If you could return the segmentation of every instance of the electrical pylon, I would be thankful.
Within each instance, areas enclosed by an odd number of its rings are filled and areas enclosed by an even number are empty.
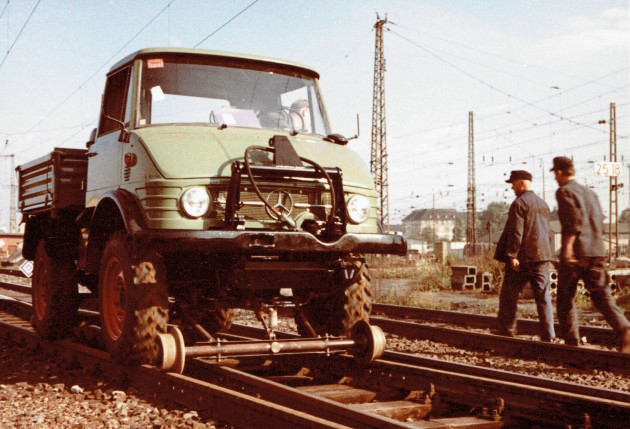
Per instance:
[[[469,133],[468,156],[468,171],[467,206],[466,240],[466,252],[468,256],[474,256],[476,253],[476,243],[477,239],[476,228],[476,196],[475,173],[474,150],[474,139],[473,116],[472,110],[469,114]]]
[[[375,186],[378,196],[378,218],[382,227],[386,232],[390,232],[389,216],[388,177],[386,135],[385,80],[385,73],[386,69],[384,53],[383,34],[383,27],[388,22],[387,17],[381,20],[377,13],[377,21],[375,25],[376,33],[374,71],[373,100],[372,131],[370,169],[373,176]]]
[[[609,221],[609,264],[612,262],[613,250],[614,247],[614,252],[615,258],[619,257],[619,253],[618,220],[618,189],[621,185],[618,185],[617,176],[613,171],[609,179],[610,185]],[[610,103],[610,163],[617,163],[617,149],[616,126],[616,107],[615,103]],[[613,233],[613,226],[614,228],[614,236]]]

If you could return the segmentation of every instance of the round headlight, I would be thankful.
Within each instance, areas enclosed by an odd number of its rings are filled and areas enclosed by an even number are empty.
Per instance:
[[[370,205],[369,200],[365,197],[361,195],[354,195],[348,200],[347,205],[347,213],[349,218],[353,223],[358,224],[364,222],[368,218],[370,211]]]
[[[209,196],[205,189],[200,187],[194,187],[185,191],[182,195],[180,200],[181,202],[181,206],[185,214],[193,218],[197,218],[203,216],[208,210],[210,202]]]

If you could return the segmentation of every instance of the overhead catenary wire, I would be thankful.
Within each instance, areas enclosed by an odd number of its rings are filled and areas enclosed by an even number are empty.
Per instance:
[[[396,31],[390,30],[391,33],[410,43],[420,49],[424,51],[431,56],[445,63],[456,70],[474,80],[494,91],[495,91],[511,99],[513,99],[533,108],[540,110],[557,117],[561,120],[566,121],[575,125],[582,125],[579,123],[574,121],[567,117],[555,113],[530,101],[525,100],[483,80],[451,62],[446,60],[423,46]]]
[[[31,19],[41,1],[42,0],[38,0],[22,27],[17,35],[15,39],[8,49],[6,54],[2,61],[1,63],[0,61],[0,69],[1,71],[2,67],[9,56],[10,53],[22,34],[22,33]],[[8,3],[7,1],[7,5],[8,7]]]
[[[29,129],[21,134],[26,135],[32,132],[63,105],[75,95],[105,67],[133,41],[141,34],[159,17],[166,11],[170,10],[170,6],[177,0],[171,0],[132,37],[112,55],[80,85],[71,93],[49,111],[47,112],[45,116]],[[227,21],[197,44],[195,47],[198,47],[204,41],[222,29],[252,6],[260,0],[255,0]],[[16,153],[22,153],[38,145],[36,144],[15,152]],[[66,143],[67,139],[60,143],[57,144],[59,145]]]
[[[204,38],[194,46],[196,48],[211,37],[217,33],[242,14],[250,8],[260,0],[254,0],[254,1],[244,8],[215,30]]]
[[[125,48],[143,32],[150,25],[174,3],[177,0],[172,0],[152,18],[130,39],[112,55],[86,79],[72,92],[45,114],[39,121],[26,131],[19,134],[26,135],[31,133],[56,111],[75,95],[105,67]],[[33,145],[15,152],[16,154],[21,153],[34,147],[36,145]]]
[[[476,52],[518,65],[523,65],[523,60],[519,59],[509,58],[505,56],[490,52],[471,46],[426,33],[414,28],[407,27],[403,25],[399,25],[399,27],[446,43],[452,45],[461,47],[471,52]],[[579,81],[587,81],[583,77],[579,77],[562,71],[550,69],[540,65],[527,63],[527,68],[534,68],[543,71],[567,77]]]
[[[0,13],[0,18],[1,20],[4,15],[7,10],[8,12],[8,8],[10,1],[10,0],[7,0],[6,4],[5,5]]]

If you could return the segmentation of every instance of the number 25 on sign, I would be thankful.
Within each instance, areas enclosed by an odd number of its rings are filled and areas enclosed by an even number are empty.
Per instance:
[[[595,175],[600,176],[612,177],[616,177],[621,175],[621,163],[615,162],[599,162],[595,164]]]

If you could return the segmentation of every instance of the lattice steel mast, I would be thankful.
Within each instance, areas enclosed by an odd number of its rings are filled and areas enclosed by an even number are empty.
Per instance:
[[[469,133],[468,156],[468,177],[467,200],[466,246],[466,252],[468,256],[472,256],[476,254],[476,243],[477,239],[476,226],[476,196],[475,173],[474,150],[474,139],[473,116],[472,110],[469,114]]]
[[[372,133],[370,168],[378,195],[378,214],[379,220],[384,230],[389,232],[390,228],[389,219],[388,176],[386,139],[385,76],[386,67],[385,63],[383,37],[383,27],[388,22],[387,17],[381,20],[377,13],[377,21],[375,25],[376,33],[374,71],[373,100]]]
[[[618,189],[623,185],[618,185],[617,175],[612,173],[609,180],[610,184],[609,222],[609,265],[612,261],[613,251],[613,247],[615,258],[619,258],[619,253],[618,218]],[[617,149],[616,126],[616,107],[615,103],[610,103],[610,163],[617,163]],[[613,233],[613,227],[614,229],[614,236]]]

